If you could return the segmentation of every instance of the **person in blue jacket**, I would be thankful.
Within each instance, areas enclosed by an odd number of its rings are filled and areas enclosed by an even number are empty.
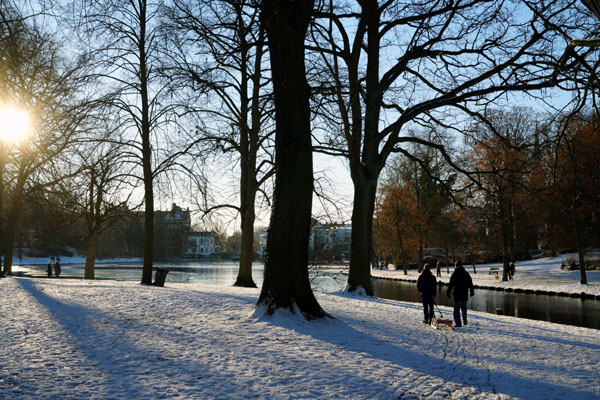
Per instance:
[[[437,292],[437,281],[435,276],[431,273],[429,264],[426,263],[423,268],[423,270],[417,281],[417,289],[421,294],[423,303],[424,311],[424,323],[430,323],[434,315],[434,298]]]
[[[470,274],[465,269],[462,264],[460,259],[455,262],[455,270],[451,276],[446,296],[451,297],[453,291],[454,299],[454,319],[456,327],[460,327],[467,324],[467,303],[470,291],[471,298],[474,294],[474,288]],[[461,310],[462,312],[462,324],[461,321]]]

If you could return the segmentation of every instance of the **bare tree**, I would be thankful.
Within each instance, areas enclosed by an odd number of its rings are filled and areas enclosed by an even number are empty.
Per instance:
[[[128,203],[131,197],[133,187],[131,181],[130,164],[126,163],[118,145],[112,144],[101,137],[95,146],[88,142],[83,147],[79,158],[80,172],[65,191],[71,194],[72,202],[75,206],[75,210],[80,212],[83,216],[86,228],[87,238],[86,259],[84,275],[84,279],[95,279],[95,264],[97,243],[103,233],[115,222],[126,217],[129,213]]]
[[[397,152],[412,156],[402,143],[416,142],[438,149],[452,166],[460,170],[444,147],[406,134],[415,125],[440,125],[461,135],[462,117],[482,116],[481,111],[490,103],[501,100],[501,96],[509,92],[537,91],[557,85],[564,85],[566,78],[555,70],[561,55],[555,48],[567,45],[562,36],[539,16],[544,15],[565,27],[576,25],[575,16],[569,14],[574,1],[493,2],[481,0],[448,2],[410,1],[373,1],[333,3],[319,15],[319,23],[314,26],[315,49],[321,54],[321,63],[329,73],[329,78],[318,83],[329,91],[330,103],[338,112],[329,114],[332,123],[336,123],[345,139],[345,145],[336,150],[324,144],[316,149],[348,157],[354,188],[351,259],[348,291],[362,287],[371,295],[369,262],[372,251],[372,219],[379,176],[390,154]],[[538,6],[539,14],[530,10]]]
[[[270,98],[269,79],[265,78],[264,54],[266,49],[264,26],[259,21],[259,5],[257,1],[197,1],[177,2],[168,13],[172,29],[180,34],[168,41],[169,48],[178,49],[171,54],[174,66],[167,70],[171,80],[177,87],[183,85],[207,100],[192,106],[191,112],[204,123],[195,139],[205,151],[213,152],[232,153],[239,164],[239,204],[227,204],[209,205],[203,211],[204,215],[223,208],[229,208],[238,212],[241,218],[241,242],[239,272],[234,286],[256,287],[252,277],[253,240],[256,198],[262,186],[274,173],[270,146],[272,109]]]
[[[79,90],[84,84],[83,64],[67,62],[59,56],[60,47],[33,25],[17,17],[11,23],[3,12],[2,28],[11,34],[2,43],[2,50],[0,91],[20,106],[28,110],[33,119],[33,127],[27,139],[7,150],[3,164],[2,194],[10,193],[10,203],[7,208],[6,227],[2,242],[4,253],[4,273],[12,274],[12,259],[14,251],[14,237],[21,224],[22,205],[26,192],[52,185],[64,177],[59,167],[61,155],[72,143],[72,138],[81,130],[89,110],[85,95]]]
[[[145,206],[144,241],[144,259],[141,282],[145,284],[151,284],[154,253],[154,216],[155,184],[157,176],[171,166],[174,158],[168,137],[169,124],[176,125],[176,121],[168,119],[174,107],[165,96],[167,88],[159,73],[162,64],[159,46],[159,27],[158,12],[163,5],[161,0],[113,0],[100,2],[87,0],[73,6],[73,13],[81,18],[80,30],[84,33],[83,39],[90,43],[89,56],[96,62],[97,74],[104,78],[105,95],[101,100],[111,108],[122,128],[123,138],[118,141],[126,155],[141,168],[141,173],[135,173],[143,181]],[[186,149],[179,149],[178,153],[184,153]]]

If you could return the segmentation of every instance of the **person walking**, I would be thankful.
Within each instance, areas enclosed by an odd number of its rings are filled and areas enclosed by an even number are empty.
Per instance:
[[[50,278],[52,275],[52,262],[50,259],[47,264],[47,276]]]
[[[441,277],[441,262],[438,260],[436,264],[436,277]]]
[[[469,295],[469,291],[471,297],[474,296],[474,288],[470,274],[464,268],[461,260],[460,259],[455,262],[455,269],[451,276],[447,292],[448,297],[454,296],[454,319],[456,327],[461,327],[463,324],[467,326],[467,302]],[[461,310],[462,312],[462,323],[461,320]]]
[[[61,271],[61,266],[59,261],[57,258],[57,260],[54,267],[55,269],[55,274],[56,278],[59,278]]]
[[[430,266],[426,263],[423,268],[423,270],[417,281],[417,290],[421,293],[424,311],[424,318],[423,322],[429,324],[434,315],[434,298],[437,292],[437,282],[436,277],[434,277],[430,270]]]

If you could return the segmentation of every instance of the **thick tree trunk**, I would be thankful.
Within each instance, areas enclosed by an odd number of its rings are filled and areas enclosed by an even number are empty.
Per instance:
[[[271,60],[276,116],[275,164],[276,168],[273,206],[268,235],[263,287],[257,303],[257,307],[265,307],[268,315],[281,308],[301,312],[306,319],[318,318],[326,316],[313,294],[308,277],[308,256],[313,186],[309,96],[310,89],[306,80],[304,61],[304,42],[314,2],[305,0],[296,2],[265,0],[263,4],[263,17],[266,24]]]
[[[94,231],[88,235],[88,243],[86,253],[86,260],[84,274],[84,279],[95,279],[95,261],[96,255],[97,235]]]
[[[372,226],[377,182],[377,178],[371,178],[357,177],[354,181],[354,200],[352,218],[351,249],[347,291],[351,292],[363,288],[368,296],[373,296],[373,291],[371,285],[370,263],[372,252]]]
[[[578,251],[579,262],[580,272],[580,278],[581,276],[580,283],[583,284],[587,284],[587,280],[585,266],[584,248],[583,237],[583,221],[576,217],[576,236]]]

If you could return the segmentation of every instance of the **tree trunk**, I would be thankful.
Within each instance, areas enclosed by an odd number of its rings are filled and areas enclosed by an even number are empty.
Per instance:
[[[5,240],[5,233],[4,228],[2,211],[3,207],[4,193],[4,166],[5,162],[4,153],[4,146],[0,145],[0,275],[2,275],[2,259],[1,257],[3,252]]]
[[[309,96],[311,92],[307,82],[304,61],[304,42],[314,2],[309,0],[287,2],[264,0],[263,5],[263,17],[266,24],[270,54],[276,115],[275,162],[276,168],[273,206],[268,235],[263,286],[256,307],[265,307],[269,316],[282,307],[293,312],[300,311],[306,319],[323,318],[326,314],[316,300],[310,286],[308,271],[308,256],[313,186]]]
[[[580,282],[582,284],[587,284],[587,280],[585,266],[584,250],[583,235],[583,222],[577,217],[575,222],[576,226],[576,237],[578,250],[580,273],[581,277]]]
[[[97,235],[94,231],[88,235],[88,243],[86,253],[86,259],[84,275],[84,279],[95,279],[95,261],[96,255]]]
[[[418,272],[421,273],[423,268],[423,242],[421,237],[419,242],[418,257]]]
[[[151,128],[149,104],[147,59],[146,52],[146,2],[140,8],[140,33],[139,52],[140,68],[139,72],[140,86],[140,106],[141,110],[140,133],[142,141],[142,158],[143,176],[145,195],[145,221],[144,244],[144,257],[141,284],[152,284],[152,273],[154,253],[154,208],[153,185],[152,154],[152,149],[150,141],[151,137]]]
[[[240,259],[238,275],[236,280],[233,286],[248,287],[257,287],[252,276],[252,267],[254,235],[255,210],[254,212],[255,192],[251,188],[248,193],[248,189],[244,189],[244,184],[242,180],[241,197],[242,195],[241,218],[241,238]]]
[[[449,249],[447,248],[445,248],[445,261],[447,268],[447,274],[451,273],[450,272],[449,267],[449,259],[448,261]]]
[[[369,296],[373,295],[370,279],[370,267],[369,262],[372,251],[372,228],[377,182],[384,160],[380,158],[379,151],[380,140],[378,138],[379,131],[380,113],[382,101],[379,83],[379,54],[380,48],[379,39],[379,13],[377,1],[369,1],[362,4],[362,18],[366,21],[367,31],[367,62],[366,85],[364,119],[364,130],[362,138],[359,129],[363,115],[358,104],[362,95],[357,81],[351,83],[351,88],[353,117],[353,141],[349,143],[350,167],[354,188],[354,201],[352,218],[351,257],[347,291],[353,291],[362,287]],[[351,72],[356,79],[358,75],[355,68],[351,68]]]
[[[242,95],[240,101],[240,122],[239,126],[240,136],[241,175],[240,180],[241,241],[239,270],[234,286],[247,287],[256,287],[252,274],[253,247],[254,243],[255,201],[257,188],[256,177],[256,138],[260,121],[257,117],[256,106],[252,110],[252,130],[248,127],[247,120],[249,113],[248,83],[249,79],[247,72],[248,66],[248,46],[246,42],[246,30],[243,21],[242,10],[238,7],[238,32],[240,43],[240,61],[241,71],[240,91]],[[253,96],[254,105],[257,105],[259,92],[256,86],[253,91]],[[260,62],[260,56],[263,52],[257,49],[257,62]],[[260,84],[255,77],[254,85]]]
[[[509,256],[510,252],[509,248],[509,244],[510,228],[508,227],[505,219],[501,217],[501,224],[502,244],[503,260],[503,264],[502,281],[508,281],[509,261]]]
[[[144,165],[145,207],[145,217],[144,240],[144,257],[141,284],[152,284],[152,275],[154,251],[154,207],[152,174],[150,170],[149,177],[146,172],[147,167]]]
[[[4,273],[7,275],[12,275],[12,265],[14,250],[14,241],[18,226],[20,225],[21,208],[23,197],[23,192],[26,178],[25,167],[21,166],[17,180],[6,222],[6,233],[4,243]]]
[[[354,183],[354,200],[352,218],[351,249],[347,291],[351,292],[359,289],[362,287],[367,295],[372,296],[373,292],[371,285],[370,262],[372,251],[372,226],[377,182],[377,178],[370,178],[355,176],[359,174],[355,174]]]
[[[515,214],[514,209],[514,205],[511,204],[511,211],[510,216],[511,222],[510,247],[510,251],[511,257],[510,259],[511,263],[515,263],[517,258],[517,223]]]

